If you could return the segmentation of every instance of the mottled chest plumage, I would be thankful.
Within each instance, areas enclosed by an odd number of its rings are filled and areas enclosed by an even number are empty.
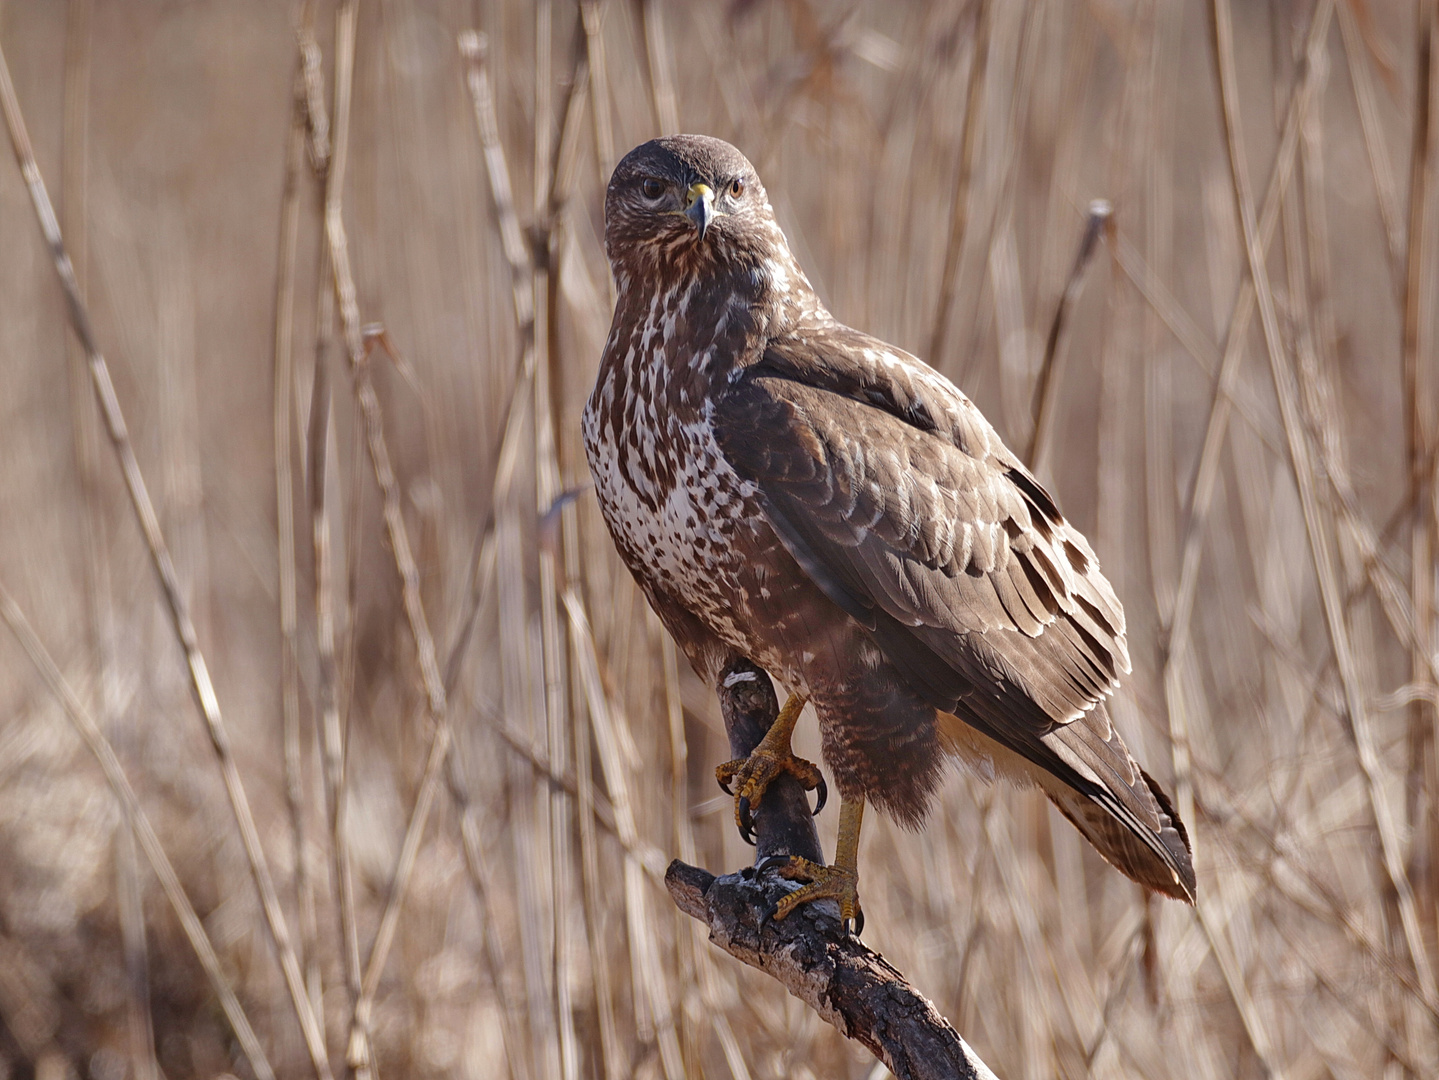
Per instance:
[[[602,513],[625,562],[646,587],[673,598],[709,624],[732,628],[736,599],[744,606],[743,548],[751,546],[756,522],[761,518],[753,484],[741,479],[724,459],[713,430],[713,377],[731,356],[736,344],[719,339],[714,325],[697,326],[688,290],[677,289],[654,296],[640,318],[616,321],[598,379],[583,416],[584,439]]]

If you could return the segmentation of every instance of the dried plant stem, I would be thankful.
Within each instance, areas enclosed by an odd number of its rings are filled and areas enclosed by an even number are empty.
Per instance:
[[[299,228],[300,176],[304,161],[306,138],[305,103],[302,74],[296,73],[282,200],[274,337],[274,423],[281,666],[282,740],[284,750],[285,790],[295,849],[293,870],[299,911],[299,952],[305,968],[307,986],[316,1015],[321,1015],[322,987],[319,958],[316,948],[317,924],[314,884],[309,871],[307,818],[304,789],[304,757],[300,710],[298,643],[298,598],[294,515],[293,404],[293,333],[296,265]]]
[[[580,9],[586,42],[594,132],[597,167],[601,180],[605,179],[615,163],[616,156],[606,58],[602,30],[605,13],[605,0],[580,0]]]
[[[1217,379],[1222,371],[1224,358],[1185,310],[1142,254],[1121,230],[1113,228],[1109,237],[1116,262],[1127,278],[1143,297],[1173,337],[1211,380]],[[1234,409],[1266,447],[1276,455],[1284,453],[1281,443],[1261,416],[1252,395],[1243,385],[1231,385],[1226,407]],[[1266,201],[1266,213],[1270,204]]]
[[[137,460],[106,363],[98,347],[51,204],[32,151],[4,55],[0,51],[0,96],[13,148],[66,295],[71,325],[86,350],[95,389],[138,521],[143,532],[170,611],[173,627],[185,654],[192,685],[214,748],[290,996],[317,1076],[329,1080],[330,1072],[322,1033],[306,993],[297,958],[230,743],[229,736],[179,580]]]
[[[990,37],[990,16],[991,0],[977,0],[976,26],[973,35],[961,152],[950,216],[950,229],[941,276],[934,325],[930,336],[927,356],[931,364],[941,365],[954,303],[960,261],[968,225],[969,196],[980,138],[984,85]]]
[[[419,574],[404,522],[398,483],[388,453],[379,400],[370,376],[367,349],[351,365],[373,469],[382,494],[382,510],[401,582],[404,605],[417,652],[428,709],[434,728],[428,758],[397,862],[391,888],[364,971],[351,1034],[350,1049],[353,1065],[362,1047],[367,1047],[375,995],[398,925],[399,917],[453,737],[447,713],[447,697],[437,662],[436,651],[420,595]],[[337,290],[354,296],[348,265],[338,261],[346,255],[342,237],[340,244],[332,241],[331,256],[335,261],[337,282],[348,282]],[[347,341],[352,335],[350,327],[345,327]]]
[[[671,52],[664,25],[665,5],[656,0],[642,0],[641,10],[651,99],[660,136],[680,133],[677,102],[674,87],[674,77],[670,65]]]
[[[353,70],[357,4],[350,0],[337,13],[335,142],[326,202],[326,237],[343,332],[374,473],[382,494],[382,510],[401,582],[404,607],[416,648],[428,708],[435,727],[426,766],[398,858],[391,888],[360,983],[346,1050],[348,1064],[363,1076],[372,1068],[370,1033],[374,1000],[394,936],[451,741],[445,692],[419,589],[419,575],[403,519],[398,486],[386,444],[380,405],[370,374],[367,347],[361,327],[340,198],[346,157]]]
[[[8,590],[0,584],[0,613],[53,694],[58,698],[75,729],[99,763],[128,823],[161,885],[213,989],[251,1068],[261,1080],[273,1080],[274,1074],[261,1045],[224,971],[206,932],[124,772],[116,753],[67,682]]]
[[[1418,68],[1409,196],[1409,215],[1402,346],[1409,498],[1414,502],[1410,541],[1410,601],[1413,617],[1413,634],[1410,646],[1410,681],[1421,690],[1410,708],[1411,798],[1416,798],[1423,784],[1427,746],[1429,779],[1439,778],[1439,745],[1435,745],[1435,725],[1439,723],[1439,710],[1422,698],[1435,687],[1435,655],[1432,645],[1436,542],[1434,486],[1436,444],[1434,401],[1433,303],[1435,279],[1429,224],[1433,209],[1436,106],[1435,49],[1439,42],[1439,9],[1432,3],[1417,8]],[[1439,810],[1433,805],[1439,790],[1429,788],[1430,829],[1439,828]],[[1429,844],[1439,846],[1439,838],[1430,835]]]
[[[640,847],[627,769],[622,759],[614,716],[600,678],[598,654],[582,602],[573,589],[567,589],[562,598],[570,621],[572,644],[586,697],[596,741],[596,747],[613,804],[617,832],[626,849],[624,883],[632,955],[631,964],[639,977],[655,1025],[663,1067],[668,1080],[681,1080],[684,1074],[682,1057],[673,1020],[672,1001],[660,959],[659,944],[643,882],[641,861],[632,853]]]
[[[1234,67],[1232,22],[1227,0],[1213,0],[1216,52],[1223,115],[1236,201],[1243,230],[1249,274],[1255,285],[1268,356],[1289,449],[1291,467],[1299,494],[1328,630],[1345,696],[1345,704],[1380,841],[1382,865],[1395,891],[1406,941],[1424,998],[1432,1003],[1436,995],[1434,977],[1421,929],[1414,894],[1404,864],[1397,828],[1383,790],[1382,768],[1349,637],[1342,596],[1329,545],[1328,530],[1317,495],[1309,447],[1300,412],[1294,374],[1286,357],[1255,219],[1239,125],[1238,90]]]
[[[1247,334],[1255,308],[1256,293],[1253,279],[1245,279],[1232,309],[1214,397],[1207,422],[1197,470],[1190,494],[1180,579],[1167,651],[1170,658],[1182,652],[1187,646],[1204,532],[1212,499]],[[1312,79],[1319,53],[1323,48],[1335,5],[1334,0],[1319,0],[1312,18],[1306,51],[1309,61],[1289,103],[1257,230],[1261,254],[1267,251],[1279,221],[1281,201],[1289,185],[1297,153],[1300,128],[1312,96]],[[1177,787],[1188,783],[1187,776],[1177,779]]]
[[[1061,357],[1059,346],[1069,311],[1081,292],[1086,270],[1100,237],[1111,220],[1112,208],[1106,200],[1096,200],[1090,204],[1085,229],[1069,276],[1052,321],[1033,395],[1031,435],[1024,459],[1029,468],[1036,473],[1041,472],[1041,462],[1059,381],[1057,376]]]
[[[1369,67],[1365,60],[1365,50],[1355,16],[1348,3],[1337,5],[1337,13],[1351,83],[1354,90],[1363,137],[1375,185],[1375,192],[1392,267],[1397,282],[1403,282],[1402,266],[1404,245],[1393,170],[1385,143],[1376,96]]]
[[[553,0],[536,0],[535,7],[535,61],[532,168],[535,248],[545,254],[532,260],[531,275],[535,369],[533,392],[534,477],[536,505],[547,515],[563,489],[557,457],[552,382],[556,358],[550,353],[556,315],[551,290],[551,257],[557,252],[554,229],[556,208],[551,199],[554,168],[552,76]],[[558,1039],[559,1075],[565,1080],[577,1080],[580,1065],[572,999],[570,917],[575,866],[571,853],[573,807],[566,791],[553,786],[548,788],[548,850],[550,895],[550,980]],[[539,545],[538,572],[545,729],[548,753],[558,772],[568,771],[569,761],[565,640],[558,609],[557,579],[559,551],[553,541]],[[571,99],[585,91],[571,75]]]
[[[514,204],[509,172],[501,142],[487,62],[488,39],[474,31],[464,31],[458,37],[458,46],[466,66],[466,82],[471,97],[501,238],[502,249],[510,266],[515,317],[524,341],[533,335],[534,309],[531,287],[531,260],[526,248]]]
[[[336,639],[337,606],[333,548],[333,510],[329,497],[329,458],[333,424],[332,362],[335,294],[328,286],[333,277],[331,247],[322,243],[319,258],[314,372],[308,428],[309,515],[313,558],[318,672],[318,709],[326,798],[330,864],[340,927],[342,960],[349,1007],[353,1011],[359,998],[362,975],[353,869],[348,833],[347,738],[341,714]],[[323,158],[326,164],[323,224],[327,236],[333,208],[337,216],[347,157],[353,72],[354,10],[352,4],[337,12],[335,101],[336,127],[332,145],[322,93],[314,92],[319,70],[319,47],[309,48],[302,33],[299,46],[305,65],[312,163]],[[367,1047],[352,1055],[347,1045],[347,1066],[365,1068]]]
[[[313,0],[306,0],[297,30],[297,41],[301,58],[305,115],[309,139],[307,144],[312,168],[317,175],[323,175],[329,166],[331,151],[329,118],[326,110],[321,50],[315,38],[313,27]]]

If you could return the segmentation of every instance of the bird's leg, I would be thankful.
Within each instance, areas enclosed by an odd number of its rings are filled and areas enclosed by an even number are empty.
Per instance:
[[[771,782],[784,771],[794,775],[806,791],[818,788],[816,815],[823,806],[826,796],[825,782],[819,768],[812,762],[794,756],[791,745],[792,734],[807,698],[793,693],[789,698],[764,737],[747,758],[732,760],[716,767],[716,779],[725,791],[735,796],[735,820],[743,838],[752,843],[753,809],[759,805],[764,792]]]
[[[860,799],[842,799],[836,853],[833,865],[826,866],[798,857],[776,857],[761,864],[760,870],[770,864],[778,866],[782,877],[809,882],[805,886],[788,894],[779,901],[771,917],[778,920],[784,918],[799,905],[823,898],[837,900],[844,925],[848,929],[852,925],[856,936],[863,930],[864,919],[857,892],[858,871],[857,862],[859,836],[865,802]]]

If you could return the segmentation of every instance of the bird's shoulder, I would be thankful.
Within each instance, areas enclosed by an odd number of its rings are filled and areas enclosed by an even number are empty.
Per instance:
[[[751,363],[731,375],[732,382],[781,381],[879,410],[915,430],[945,440],[964,453],[978,460],[993,458],[997,467],[1018,464],[978,409],[958,387],[917,357],[880,339],[828,318],[785,331],[762,342]]]

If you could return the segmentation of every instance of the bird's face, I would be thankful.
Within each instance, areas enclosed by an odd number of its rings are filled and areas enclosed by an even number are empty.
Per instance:
[[[633,150],[617,165],[608,188],[606,203],[606,249],[617,276],[623,280],[648,279],[661,267],[677,267],[700,273],[754,264],[772,255],[775,244],[784,245],[761,184],[751,164],[737,149],[720,140],[702,136],[682,135],[650,141]]]

